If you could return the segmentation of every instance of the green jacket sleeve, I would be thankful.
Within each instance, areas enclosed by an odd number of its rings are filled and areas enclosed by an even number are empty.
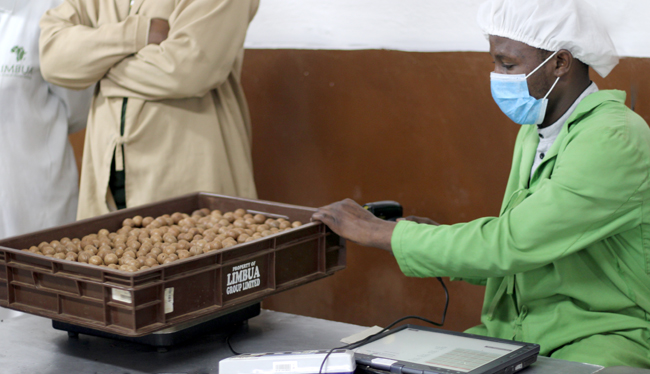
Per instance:
[[[499,217],[482,218],[471,222],[437,227],[403,221],[398,223],[392,237],[392,248],[401,269],[408,276],[422,277],[437,276],[466,277],[500,277],[531,270],[543,266],[583,249],[590,244],[639,225],[642,219],[639,207],[643,202],[641,191],[648,189],[648,155],[634,127],[640,124],[630,122],[626,109],[613,110],[581,123],[573,129],[556,160],[552,178],[541,180],[533,193],[516,206],[512,207]]]

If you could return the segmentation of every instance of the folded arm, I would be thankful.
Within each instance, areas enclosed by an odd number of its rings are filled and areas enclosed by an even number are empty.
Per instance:
[[[123,22],[98,25],[96,17],[99,11],[94,2],[79,0],[67,0],[59,6],[46,12],[40,22],[41,31],[40,40],[40,54],[41,72],[46,80],[63,87],[73,89],[85,89],[98,81],[118,62],[142,49],[147,43],[150,22],[149,18],[137,15],[128,16]]]
[[[102,82],[102,93],[108,97],[136,97],[147,100],[156,100],[193,97],[201,97],[224,82],[232,71],[236,60],[242,51],[244,41],[249,22],[255,10],[252,5],[255,1],[243,0],[181,0],[170,17],[169,21],[170,27],[168,38],[158,45],[151,44],[140,50],[136,54],[121,61],[109,70],[105,81]]]

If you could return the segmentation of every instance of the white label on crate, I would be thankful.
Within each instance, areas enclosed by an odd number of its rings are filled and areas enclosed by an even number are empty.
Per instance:
[[[164,301],[165,315],[174,311],[174,289],[172,286],[171,288],[166,288],[165,290]]]
[[[282,361],[278,362],[273,362],[273,372],[278,373],[289,373],[294,372],[297,367],[297,361]]]
[[[227,283],[226,294],[229,295],[257,287],[261,285],[259,265],[258,267],[255,260],[244,264],[234,266],[230,273],[226,274],[227,278]]]
[[[131,292],[129,291],[118,289],[113,288],[112,291],[112,299],[116,301],[132,304],[132,299]]]

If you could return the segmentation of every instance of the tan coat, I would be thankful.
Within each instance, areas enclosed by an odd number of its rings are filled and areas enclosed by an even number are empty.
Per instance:
[[[42,73],[46,80],[68,88],[81,89],[99,81],[89,116],[82,166],[78,219],[109,213],[111,197],[108,187],[112,159],[115,151],[117,169],[121,170],[123,156],[125,164],[127,208],[195,191],[205,191],[256,198],[251,159],[251,132],[248,110],[239,79],[243,57],[243,44],[248,25],[258,8],[259,0],[135,0],[129,11],[130,0],[67,0],[60,6],[47,12],[41,20],[40,50]],[[164,18],[170,22],[169,38],[159,45],[147,44],[150,18]],[[123,98],[127,98],[124,135],[120,136]]]

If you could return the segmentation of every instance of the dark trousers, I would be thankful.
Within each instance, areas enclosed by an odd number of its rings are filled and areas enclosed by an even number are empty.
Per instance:
[[[115,202],[118,209],[126,209],[125,181],[125,174],[124,170],[120,171],[116,171],[115,158],[114,154],[111,169],[109,183],[109,187]]]

